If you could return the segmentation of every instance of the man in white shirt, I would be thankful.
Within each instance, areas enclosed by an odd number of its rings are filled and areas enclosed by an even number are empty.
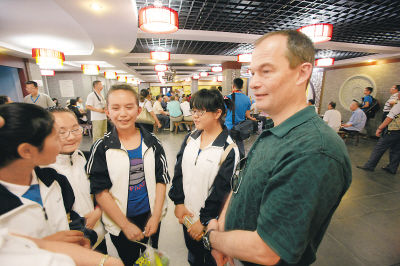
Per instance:
[[[24,103],[29,103],[33,104],[38,105],[44,108],[47,108],[55,106],[55,104],[51,98],[47,95],[43,93],[39,93],[37,83],[34,81],[27,81],[26,84],[26,89],[30,94],[24,97]]]
[[[165,128],[169,129],[170,125],[170,122],[169,113],[165,111],[164,110],[161,103],[163,99],[162,95],[157,95],[156,98],[156,100],[153,105],[153,110],[155,115],[156,115],[162,126],[162,129],[166,129]]]
[[[183,116],[183,121],[193,121],[193,118],[190,112],[190,104],[186,96],[182,98],[182,103],[180,105],[182,111],[184,118]],[[190,130],[187,124],[186,126],[188,131]]]
[[[107,118],[105,112],[106,102],[101,92],[103,89],[103,84],[97,80],[93,82],[93,91],[88,95],[86,103],[86,108],[91,111],[91,116],[93,136],[93,143],[98,139],[102,138],[107,131]]]
[[[336,103],[334,102],[330,102],[328,105],[328,109],[325,113],[323,117],[323,120],[336,132],[338,132],[340,128],[341,124],[341,113],[335,109],[336,105]]]
[[[390,95],[389,99],[386,102],[383,109],[383,113],[382,122],[383,122],[393,106],[398,102],[398,96],[400,88],[400,85],[395,85],[390,88],[391,97]]]

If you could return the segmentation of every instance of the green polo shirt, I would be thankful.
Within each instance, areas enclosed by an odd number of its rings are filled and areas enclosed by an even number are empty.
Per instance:
[[[255,142],[249,152],[246,165],[240,175],[242,179],[237,193],[233,195],[226,215],[225,230],[243,230],[256,231],[266,244],[281,257],[281,265],[308,265],[315,261],[315,254],[334,212],[351,183],[351,165],[346,147],[340,138],[315,112],[315,108],[311,106],[305,108],[286,120],[280,125],[264,131]],[[245,266],[255,264],[244,262]]]

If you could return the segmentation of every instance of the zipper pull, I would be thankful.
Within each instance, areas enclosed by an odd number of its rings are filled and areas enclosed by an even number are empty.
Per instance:
[[[44,207],[42,207],[44,214],[46,220],[48,220],[48,217],[46,211]]]

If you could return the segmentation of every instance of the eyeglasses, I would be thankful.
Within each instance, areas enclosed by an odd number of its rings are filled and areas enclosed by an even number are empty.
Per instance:
[[[77,136],[81,135],[83,133],[83,129],[82,127],[78,127],[78,128],[68,131],[62,130],[59,131],[59,136],[61,139],[65,139],[68,138],[71,133],[73,134],[71,135]]]
[[[195,115],[200,117],[201,116],[202,116],[208,111],[204,110],[195,110],[191,109],[190,112],[193,116]]]
[[[243,158],[236,164],[235,170],[231,179],[231,188],[234,194],[236,194],[238,191],[242,181],[242,177],[241,173],[244,168],[245,168],[247,160],[247,157]]]

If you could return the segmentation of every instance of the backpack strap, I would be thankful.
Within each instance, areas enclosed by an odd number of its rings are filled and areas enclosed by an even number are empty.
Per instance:
[[[231,150],[236,147],[238,146],[233,142],[232,143],[228,145],[226,149],[224,151],[222,155],[220,160],[219,165],[220,167],[223,164]]]

